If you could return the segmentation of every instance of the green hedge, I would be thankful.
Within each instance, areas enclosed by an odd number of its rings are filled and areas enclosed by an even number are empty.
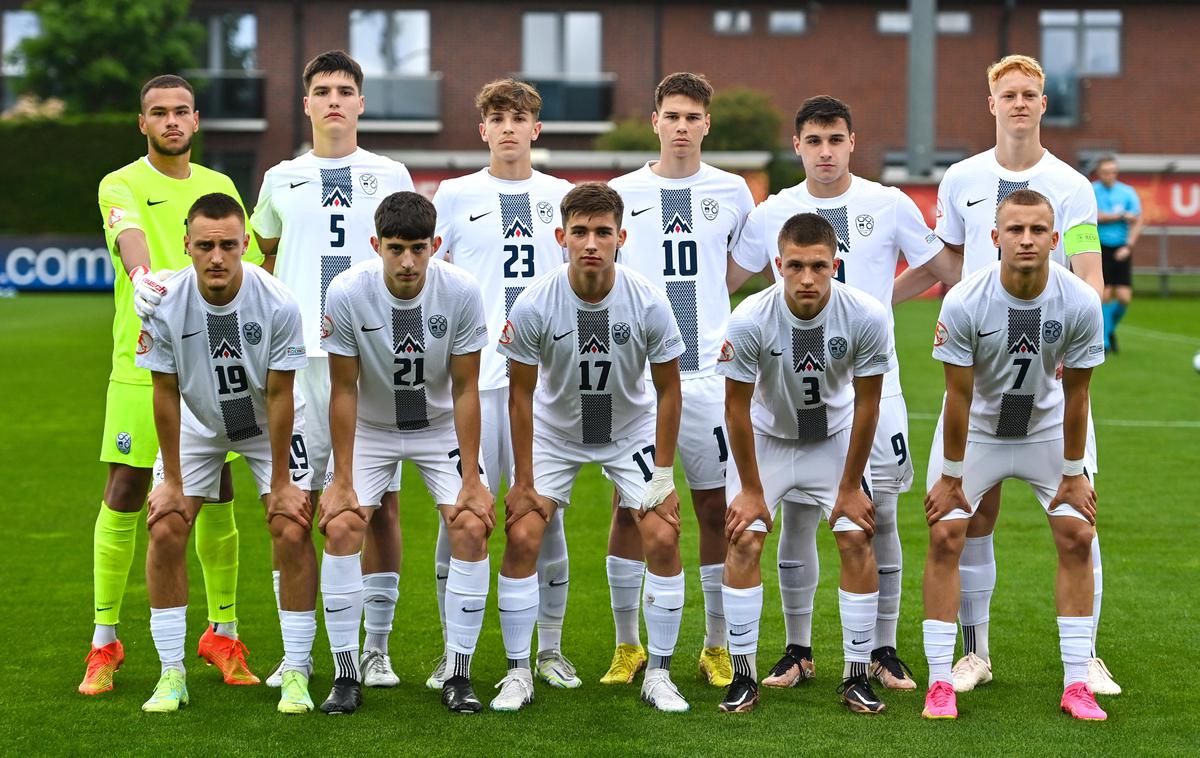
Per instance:
[[[101,233],[101,221],[97,203],[97,188],[102,176],[146,154],[146,138],[138,131],[136,115],[111,115],[68,116],[57,119],[36,119],[0,121],[0,175],[7,193],[0,205],[0,234],[65,233]],[[193,145],[193,160],[197,160],[200,142],[198,133]]]

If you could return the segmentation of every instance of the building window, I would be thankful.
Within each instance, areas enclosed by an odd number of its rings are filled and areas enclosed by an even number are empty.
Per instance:
[[[257,19],[255,14],[228,12],[203,15],[198,18],[206,31],[205,39],[197,54],[199,68],[183,72],[196,89],[196,108],[212,127],[214,119],[218,128],[242,128],[253,122],[259,130],[264,127],[264,97],[265,77],[257,67]]]
[[[364,73],[363,94],[365,102],[364,120],[384,121],[435,122],[440,118],[440,74],[431,72],[431,31],[429,10],[351,10],[349,17],[350,54],[361,64]]]
[[[591,11],[552,12],[533,11],[522,14],[523,40],[522,77],[535,86],[543,99],[542,122],[607,123],[611,117],[613,76],[602,71],[602,13]]]
[[[1122,12],[1118,10],[1046,10],[1039,13],[1041,29],[1041,61],[1046,74],[1046,92],[1048,99],[1046,118],[1050,123],[1073,124],[1078,122],[1081,109],[1079,80],[1083,77],[1108,77],[1121,75],[1121,40]]]
[[[779,35],[797,35],[804,34],[806,30],[806,12],[799,10],[779,10],[768,13],[768,30],[770,34]]]
[[[969,12],[963,11],[945,11],[936,13],[935,26],[937,34],[952,35],[965,35],[971,33],[971,17]],[[894,34],[907,34],[911,31],[912,25],[911,15],[905,11],[880,11],[877,15],[877,31],[881,34],[889,35]]]
[[[713,29],[715,33],[729,35],[743,35],[751,33],[751,13],[747,10],[720,9],[713,12]]]
[[[202,69],[211,72],[255,71],[257,67],[257,20],[255,15],[239,13],[224,13],[206,17],[202,20],[206,28],[207,38],[199,57]]]

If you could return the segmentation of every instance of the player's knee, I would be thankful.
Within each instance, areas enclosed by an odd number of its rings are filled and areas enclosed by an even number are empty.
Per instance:
[[[739,572],[745,571],[760,565],[764,541],[757,533],[745,532],[738,541],[730,544],[727,553],[726,566]]]
[[[485,543],[487,538],[487,531],[484,522],[473,513],[464,512],[459,514],[455,520],[449,524],[449,530],[452,541],[458,544],[464,544],[476,546]]]
[[[961,554],[965,540],[965,533],[960,529],[956,529],[944,521],[934,524],[930,531],[929,554],[930,561],[938,563],[951,563],[956,565]]]
[[[660,519],[658,524],[652,518],[649,522],[650,526],[642,531],[642,538],[643,546],[648,562],[655,563],[666,561],[678,556],[678,536],[672,527]]]
[[[1056,524],[1055,539],[1058,550],[1062,557],[1081,562],[1091,562],[1091,550],[1094,530],[1091,525],[1071,517],[1054,517],[1064,522],[1061,526]],[[1069,524],[1065,522],[1075,522]]]
[[[156,521],[148,527],[149,539],[157,549],[168,551],[182,551],[186,549],[190,528],[183,516],[177,513],[170,513]]]
[[[874,561],[871,540],[864,531],[854,530],[835,532],[835,539],[842,561],[860,564],[869,560]]]
[[[544,523],[536,513],[530,513],[519,519],[507,528],[505,552],[506,561],[511,554],[512,559],[522,564],[535,564],[540,548],[540,544],[544,529]]]
[[[283,517],[271,518],[270,529],[273,543],[277,549],[289,552],[303,547],[311,541],[309,530],[291,519]]]
[[[343,512],[330,521],[325,530],[327,550],[333,554],[340,555],[347,555],[355,552],[361,547],[366,531],[366,525],[358,514],[350,512]]]

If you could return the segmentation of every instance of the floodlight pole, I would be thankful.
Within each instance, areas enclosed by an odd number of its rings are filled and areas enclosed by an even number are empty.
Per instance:
[[[907,166],[910,177],[929,176],[933,171],[935,128],[936,43],[936,0],[909,0],[909,13],[911,20],[908,44],[907,129]]]

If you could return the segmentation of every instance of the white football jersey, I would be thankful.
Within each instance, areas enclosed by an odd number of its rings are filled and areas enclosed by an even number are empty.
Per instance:
[[[719,374],[739,382],[756,384],[751,405],[751,420],[755,433],[786,439],[820,440],[851,427],[853,419],[853,378],[884,374],[895,367],[894,351],[886,310],[877,300],[863,292],[833,280],[829,300],[819,314],[809,320],[798,319],[789,308],[780,282],[745,299],[733,312],[718,366]]]
[[[344,158],[320,158],[310,152],[267,170],[250,224],[263,239],[280,239],[273,273],[293,291],[301,306],[304,321],[305,343],[310,356],[319,357],[325,355],[319,343],[327,289],[333,278],[357,263],[377,256],[369,242],[375,232],[374,213],[381,200],[394,192],[415,190],[410,174],[403,164],[360,148]]]
[[[703,164],[696,174],[679,180],[657,176],[649,165],[608,182],[621,195],[625,206],[623,224],[628,236],[617,259],[665,291],[683,336],[686,351],[680,357],[680,374],[685,378],[713,375],[730,312],[726,275],[728,254],[755,202],[743,177]]]
[[[1065,266],[1067,261],[1063,236],[1066,231],[1083,224],[1095,225],[1097,221],[1097,203],[1089,181],[1081,174],[1046,150],[1038,163],[1027,170],[1016,172],[1005,169],[998,163],[993,148],[954,164],[946,171],[938,190],[936,233],[946,243],[964,246],[963,277],[967,276],[997,261],[1000,253],[990,237],[995,225],[998,203],[1016,189],[1032,189],[1046,196],[1053,205],[1055,229],[1060,235],[1059,245],[1051,254],[1051,260]],[[1098,238],[1094,250],[1099,251]]]
[[[442,237],[441,257],[448,254],[452,262],[474,275],[483,293],[490,341],[494,344],[498,340],[515,299],[525,288],[565,262],[564,250],[555,239],[555,229],[561,226],[560,204],[563,196],[574,187],[570,182],[535,171],[529,179],[514,181],[498,179],[485,168],[470,175],[442,181],[433,199],[437,212],[437,234]],[[490,349],[482,352],[479,390],[507,387],[507,364],[502,356]]]
[[[1062,266],[1052,266],[1045,290],[1033,300],[1021,300],[1010,295],[1000,282],[1000,262],[995,262],[953,286],[944,299],[935,334],[933,358],[957,366],[974,366],[974,389],[971,407],[968,438],[973,441],[1018,443],[1062,437],[1064,395],[1061,381],[1055,379],[1057,364],[1070,368],[1091,368],[1104,362],[1100,300],[1092,288]]]
[[[172,278],[172,286],[145,326],[137,351],[136,364],[144,369],[177,375],[182,400],[181,421],[190,430],[219,444],[242,441],[268,434],[266,392],[268,370],[291,371],[303,368],[307,362],[299,307],[292,293],[278,280],[254,264],[243,262],[243,283],[231,303],[223,306],[210,305],[199,293],[194,267],[189,267]]]
[[[478,351],[489,344],[479,287],[469,273],[437,259],[430,261],[423,288],[416,297],[406,301],[394,297],[385,285],[382,260],[377,258],[358,264],[335,278],[328,290],[321,345],[328,354],[360,357],[358,420],[362,423],[408,432],[453,424],[452,384],[450,370],[450,357]]]
[[[778,275],[773,263],[778,254],[778,235],[786,220],[799,213],[816,213],[831,223],[837,235],[840,263],[836,279],[869,294],[886,307],[889,329],[894,329],[891,302],[898,261],[902,253],[909,267],[921,267],[942,250],[943,244],[928,226],[914,202],[898,188],[887,186],[852,175],[850,188],[840,196],[829,198],[813,197],[805,181],[771,196],[752,212],[733,253],[735,263],[750,271],[759,271],[768,265],[776,280]],[[889,397],[902,393],[898,366],[885,376],[883,396]]]
[[[535,397],[535,427],[546,429],[555,435],[581,444],[604,444],[627,436],[655,417],[656,395],[646,379],[647,363],[664,363],[681,356],[686,348],[665,294],[644,278],[618,264],[615,283],[607,297],[600,303],[587,303],[576,296],[569,283],[565,264],[525,290],[513,305],[499,341],[499,353],[518,362],[540,367]]]

